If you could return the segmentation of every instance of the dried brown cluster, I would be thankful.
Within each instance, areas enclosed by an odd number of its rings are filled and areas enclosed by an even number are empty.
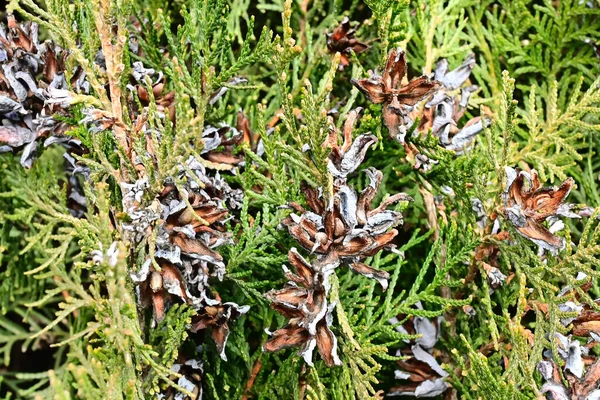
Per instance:
[[[386,210],[389,206],[398,202],[412,200],[405,194],[401,193],[385,198],[377,208],[372,205],[383,177],[381,172],[373,168],[365,170],[369,178],[368,186],[359,194],[347,182],[347,177],[360,166],[369,147],[377,141],[371,134],[363,134],[352,140],[352,131],[360,110],[354,110],[349,115],[343,129],[343,143],[338,145],[339,132],[334,129],[326,142],[332,149],[329,161],[329,171],[334,179],[332,198],[326,199],[322,188],[315,189],[304,184],[303,189],[309,210],[294,202],[288,205],[294,211],[281,223],[306,251],[315,256],[315,262],[307,262],[294,248],[289,254],[289,259],[298,274],[286,273],[290,281],[284,289],[270,292],[266,295],[272,302],[272,307],[289,319],[288,325],[276,331],[264,347],[268,352],[290,347],[302,346],[301,353],[307,362],[312,364],[312,351],[316,345],[327,365],[335,365],[341,362],[337,355],[336,340],[330,328],[332,321],[331,310],[333,306],[327,302],[329,287],[328,278],[339,265],[346,265],[356,272],[379,281],[385,291],[389,273],[371,267],[364,263],[365,258],[373,256],[385,248],[394,248],[392,241],[398,232],[395,228],[403,222],[401,212]]]
[[[83,122],[93,134],[110,129],[125,131],[128,139],[144,136],[146,147],[143,154],[135,154],[141,149],[129,147],[127,155],[135,165],[138,178],[133,182],[131,177],[121,177],[123,216],[120,227],[123,238],[136,248],[145,248],[146,259],[139,270],[130,274],[136,286],[139,308],[153,307],[153,324],[160,322],[174,303],[185,303],[198,312],[192,317],[191,332],[197,332],[210,328],[221,358],[226,360],[225,347],[230,329],[230,322],[248,311],[249,307],[222,300],[220,296],[211,286],[210,281],[214,279],[221,281],[225,274],[225,263],[219,251],[220,246],[233,243],[231,233],[227,231],[226,223],[234,218],[230,211],[240,209],[243,199],[243,191],[233,188],[224,180],[219,171],[235,171],[245,163],[244,147],[260,152],[260,142],[250,129],[248,120],[240,110],[238,117],[238,129],[224,124],[206,125],[202,134],[202,145],[196,156],[190,156],[172,174],[163,180],[160,192],[150,186],[145,164],[158,165],[157,152],[164,137],[147,123],[151,105],[166,122],[175,123],[175,92],[167,90],[168,83],[162,72],[146,67],[140,62],[133,62],[126,100],[132,127],[127,126],[112,115],[102,110],[91,108],[84,111],[87,115]],[[209,104],[215,104],[228,89],[221,88],[210,95]],[[234,77],[228,82],[228,86],[244,83],[246,79]],[[133,53],[141,50],[132,41]]]
[[[355,29],[352,29],[348,17],[345,17],[338,27],[331,34],[327,33],[326,35],[327,39],[327,47],[330,53],[341,53],[339,68],[341,71],[350,64],[350,56],[352,52],[357,54],[367,50],[369,46],[361,42],[354,37],[355,33]]]
[[[475,65],[475,54],[470,54],[457,69],[448,72],[448,60],[442,59],[438,61],[435,71],[435,80],[441,84],[440,89],[430,98],[425,103],[422,113],[412,113],[411,119],[421,118],[416,131],[423,133],[430,132],[440,139],[440,145],[459,154],[469,147],[474,138],[489,122],[487,118],[477,117],[470,120],[460,129],[459,122],[465,114],[470,96],[480,88],[475,85],[465,85]]]
[[[558,355],[563,361],[562,366],[558,363],[553,353],[549,350],[544,350],[544,360],[538,363],[537,368],[545,381],[540,391],[550,398],[560,400],[574,400],[595,399],[600,397],[600,390],[597,385],[600,380],[600,360],[592,350],[600,341],[600,313],[596,310],[597,304],[592,305],[579,302],[577,293],[566,286],[558,295],[566,300],[557,307],[566,315],[559,320],[568,331],[566,334],[555,332],[550,338],[556,346]],[[575,280],[586,282],[580,286],[581,290],[586,291],[592,287],[592,282],[585,273],[579,273]],[[564,383],[565,379],[568,384]]]
[[[218,297],[219,302],[213,305],[207,305],[200,310],[197,315],[193,317],[191,331],[197,332],[207,328],[212,328],[212,337],[216,344],[220,356],[223,360],[227,360],[225,352],[225,347],[230,331],[229,322],[234,320],[244,314],[249,310],[249,306],[239,306],[238,304],[231,302],[222,303]]]
[[[388,273],[370,267],[361,262],[367,257],[373,256],[384,248],[393,248],[392,241],[399,231],[392,229],[403,222],[401,212],[386,210],[387,207],[399,201],[407,201],[411,198],[402,193],[388,197],[376,208],[372,208],[372,202],[377,192],[382,179],[382,172],[370,167],[366,172],[371,183],[358,195],[353,188],[345,183],[337,187],[333,198],[328,202],[314,189],[305,187],[305,193],[310,210],[307,210],[296,204],[291,204],[295,212],[281,222],[306,251],[318,255],[318,259],[337,266],[343,264],[348,265],[352,270],[368,277],[377,279],[385,289],[387,285]]]
[[[378,280],[386,289],[388,274],[374,269],[361,262],[366,258],[376,254],[384,248],[393,248],[391,242],[398,232],[394,228],[403,222],[401,212],[386,210],[389,206],[401,201],[413,200],[403,192],[387,197],[377,208],[372,205],[384,175],[373,167],[364,170],[370,180],[367,186],[359,195],[347,182],[347,176],[358,169],[364,159],[369,147],[377,142],[376,137],[367,133],[352,139],[352,131],[361,109],[351,111],[343,127],[343,143],[338,145],[338,132],[334,131],[329,137],[327,143],[332,149],[329,159],[329,172],[334,179],[334,189],[331,199],[325,199],[323,189],[317,190],[306,185],[303,188],[309,210],[295,203],[288,205],[295,211],[281,222],[306,251],[317,255],[319,262],[338,265],[345,264],[358,273]]]
[[[565,246],[565,240],[553,234],[565,225],[557,218],[560,216],[572,218],[580,218],[577,214],[571,212],[572,205],[564,202],[574,184],[574,179],[568,178],[558,188],[548,187],[542,187],[536,171],[527,172],[506,167],[507,181],[506,190],[504,194],[504,214],[515,227],[518,233],[535,243],[543,249],[555,254]],[[547,220],[550,226],[547,228],[543,225]]]
[[[545,360],[539,363],[537,367],[545,382],[542,386],[541,391],[549,398],[556,400],[578,400],[597,399],[600,395],[600,390],[596,387],[600,379],[600,360],[596,360],[588,368],[585,374],[578,377],[571,373],[567,373],[568,388],[563,384],[558,364],[552,361]]]
[[[352,83],[372,102],[376,104],[383,104],[383,121],[389,131],[390,137],[403,143],[408,130],[411,126],[412,122],[409,116],[415,105],[435,91],[440,87],[440,83],[425,76],[419,77],[407,83],[403,81],[407,73],[407,65],[405,52],[399,48],[390,51],[383,75],[372,73],[368,79],[353,79]]]
[[[398,318],[393,318],[389,323],[398,324],[395,329],[402,334],[420,335],[420,337],[411,342],[411,347],[402,351],[398,351],[397,355],[409,358],[397,362],[400,369],[395,371],[396,378],[405,382],[392,388],[387,396],[392,396],[435,397],[443,393],[449,386],[445,380],[448,374],[441,366],[436,359],[434,351],[440,335],[440,329],[441,317],[430,319],[423,317],[411,317],[401,325]],[[417,308],[422,309],[421,303],[417,303]]]
[[[199,400],[203,398],[202,378],[203,370],[203,365],[201,361],[196,359],[186,359],[180,356],[180,359],[171,367],[171,371],[173,374],[173,382],[191,394],[191,396],[186,395],[173,387],[167,386],[158,398],[169,400]]]
[[[168,117],[171,121],[175,121],[175,91],[166,91],[166,78],[162,73],[150,68],[145,68],[142,62],[138,61],[133,63],[131,78],[131,83],[126,87],[130,90],[130,95],[128,101],[132,115],[136,117],[143,114],[143,110],[138,109],[137,103],[134,100],[133,95],[136,95],[142,107],[148,107],[152,97],[158,112]],[[151,90],[152,94],[150,94],[149,89]]]
[[[179,168],[178,172],[164,181],[162,192],[152,198],[148,198],[148,178],[142,177],[133,183],[121,182],[123,197],[123,209],[128,216],[121,225],[125,238],[135,245],[150,243],[147,259],[139,271],[131,274],[132,280],[136,283],[140,307],[152,306],[155,323],[162,320],[170,307],[177,302],[183,302],[194,308],[198,313],[192,318],[191,332],[195,332],[210,328],[220,356],[226,360],[225,347],[229,333],[229,322],[247,312],[249,307],[223,301],[217,292],[211,288],[210,279],[222,280],[225,274],[225,264],[218,248],[223,245],[232,243],[232,238],[225,225],[232,217],[230,211],[241,208],[244,192],[230,187],[217,171],[232,170],[244,165],[244,153],[237,150],[246,143],[256,148],[260,142],[250,130],[248,121],[240,110],[238,117],[239,130],[224,124],[217,126],[206,126],[202,134],[203,147],[199,152],[200,158],[190,156]],[[132,120],[136,121],[134,129],[147,137],[147,156],[157,163],[155,151],[162,138],[159,132],[151,132],[146,122],[151,87],[155,105],[162,118],[174,121],[174,93],[166,91],[164,75],[135,62],[133,67],[129,101]],[[89,110],[92,131],[112,128],[113,121],[98,114],[97,110]],[[221,90],[213,94],[211,102],[216,102],[225,91]]]
[[[79,176],[87,176],[88,170],[76,164],[72,154],[82,155],[85,151],[80,141],[65,134],[69,126],[55,117],[68,115],[72,97],[65,76],[65,60],[69,53],[49,41],[40,44],[38,40],[38,24],[31,22],[19,25],[13,16],[8,15],[8,26],[0,25],[0,116],[0,153],[21,151],[21,164],[26,168],[30,168],[39,152],[41,143],[45,147],[53,145],[61,145],[68,150],[64,153],[67,176],[67,207],[73,216],[81,219],[86,211],[86,201]],[[70,84],[71,90],[88,94],[90,85],[85,79],[85,74],[80,67],[74,69]]]
[[[132,275],[132,279],[139,284],[138,289],[141,306],[152,303],[155,320],[160,321],[173,302],[185,302],[199,312],[193,319],[192,332],[211,327],[221,358],[226,359],[224,348],[229,332],[228,321],[247,312],[248,308],[232,303],[222,302],[220,297],[210,287],[209,280],[212,276],[222,281],[225,271],[225,264],[217,249],[224,244],[232,243],[231,234],[227,232],[224,225],[229,217],[229,210],[239,208],[243,195],[240,189],[233,189],[217,174],[210,176],[202,163],[191,156],[175,180],[187,182],[184,186],[176,186],[173,179],[165,181],[163,191],[150,206],[141,209],[138,205],[148,184],[143,180],[130,184],[122,184],[124,192],[124,207],[131,221],[122,225],[128,239],[135,243],[153,236],[156,237],[153,255],[155,263],[150,256],[140,271]]]
[[[251,131],[249,121],[246,115],[240,110],[237,116],[236,128],[222,123],[219,127],[207,126],[203,132],[203,139],[204,147],[201,152],[202,157],[217,169],[222,170],[229,170],[236,173],[238,167],[244,167],[246,163],[246,159],[244,149],[248,149],[255,153],[259,157],[263,155],[264,150],[260,136]]]
[[[154,143],[155,139],[149,130],[147,124],[148,113],[147,109],[151,99],[149,88],[151,88],[153,101],[153,105],[159,113],[159,117],[175,123],[175,91],[166,91],[166,79],[162,72],[158,72],[151,68],[145,68],[141,62],[133,62],[131,83],[127,86],[129,90],[128,105],[131,120],[135,122],[133,135],[145,135],[147,144],[147,154],[155,160],[155,149],[161,143]],[[245,166],[245,156],[243,148],[247,147],[259,155],[262,155],[260,137],[252,132],[247,118],[241,110],[238,112],[237,129],[222,122],[216,126],[206,125],[202,133],[202,148],[199,152],[202,158],[202,163],[208,167],[220,171],[231,171],[236,174],[237,168]],[[91,122],[96,126],[95,130],[105,130],[111,128],[115,121],[109,120],[103,120],[103,114],[97,110],[88,110],[90,116],[86,122]],[[224,87],[211,94],[210,104],[213,104],[220,99],[228,89]],[[234,85],[246,82],[245,79],[236,77],[229,80],[228,85]],[[156,137],[161,140],[159,133]]]
[[[269,341],[265,344],[264,349],[268,351],[276,351],[282,349],[301,346],[300,353],[308,364],[312,366],[312,354],[316,345],[323,360],[330,366],[341,364],[337,351],[337,340],[330,328],[332,321],[332,309],[336,304],[328,304],[328,294],[330,286],[328,279],[336,267],[336,263],[328,264],[316,263],[312,265],[297,252],[293,247],[287,255],[296,272],[294,273],[285,268],[285,273],[289,281],[284,289],[271,291],[265,295],[272,302],[271,307],[289,319],[288,325],[275,331]]]
[[[66,115],[72,99],[65,76],[64,63],[68,53],[49,41],[40,44],[38,40],[38,24],[30,22],[19,25],[13,16],[8,15],[8,27],[0,25],[0,113],[2,120],[0,127],[0,152],[22,150],[21,163],[26,168],[31,167],[41,139],[46,139],[44,146],[58,142],[75,146],[80,144],[76,141],[70,141],[62,136],[68,128],[66,124],[54,118],[55,114]],[[74,91],[87,92],[88,88],[83,71],[78,68],[74,71],[70,84]]]
[[[471,147],[473,140],[490,122],[488,117],[476,117],[463,124],[461,121],[465,114],[471,94],[479,89],[476,85],[465,85],[475,65],[474,55],[469,55],[460,66],[448,72],[448,62],[445,58],[438,61],[435,72],[432,76],[421,76],[409,82],[406,78],[407,74],[406,54],[399,48],[391,51],[382,75],[372,72],[368,79],[353,79],[352,83],[374,104],[383,104],[382,114],[384,123],[388,129],[391,138],[404,144],[408,159],[416,169],[430,170],[437,161],[429,158],[412,143],[405,143],[407,132],[424,135],[431,133],[439,139],[439,145],[460,155]]]
[[[333,125],[325,145],[331,148],[328,163],[328,172],[336,179],[346,179],[348,175],[355,171],[363,161],[370,146],[374,145],[378,139],[374,135],[368,134],[361,134],[353,140],[353,129],[363,109],[359,107],[349,112],[342,131],[343,141],[341,146],[338,144],[340,133]]]

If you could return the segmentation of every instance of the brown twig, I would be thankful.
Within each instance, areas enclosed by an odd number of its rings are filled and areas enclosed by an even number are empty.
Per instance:
[[[115,36],[111,31],[110,16],[110,2],[106,0],[99,1],[95,10],[95,21],[101,43],[102,52],[105,58],[106,68],[110,92],[110,110],[115,123],[113,127],[117,141],[125,151],[129,158],[131,155],[131,148],[126,127],[123,123],[122,119],[123,111],[121,101],[121,92],[120,83],[121,75],[124,70],[124,65],[122,62],[123,50],[128,36],[120,25],[117,26],[117,32]]]
[[[303,17],[300,21],[300,38],[302,45],[303,48],[305,48],[307,44],[306,31],[306,21],[308,6],[310,0],[303,0],[301,4],[301,8]]]
[[[306,388],[307,384],[306,375],[307,370],[306,368],[306,364],[303,364],[300,374],[299,383],[299,387],[298,394],[299,392],[298,398],[299,400],[303,400],[305,397]]]
[[[251,389],[253,386],[258,374],[262,368],[262,364],[259,357],[255,362],[252,369],[248,380],[245,386],[244,393],[241,398],[241,400],[248,400],[250,395],[249,393]]]

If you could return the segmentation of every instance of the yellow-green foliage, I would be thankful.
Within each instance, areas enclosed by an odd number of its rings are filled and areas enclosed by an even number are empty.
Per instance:
[[[560,365],[554,333],[570,330],[559,321],[572,315],[559,310],[561,288],[573,287],[572,300],[593,305],[600,294],[600,227],[598,223],[600,159],[597,154],[600,129],[600,62],[588,41],[600,42],[600,4],[575,0],[282,1],[248,0],[12,0],[6,11],[41,25],[41,35],[68,50],[67,72],[80,65],[92,91],[73,97],[69,115],[60,116],[70,127],[67,134],[80,140],[85,151],[75,159],[90,170],[89,180],[82,180],[88,208],[83,218],[72,217],[67,206],[67,180],[61,146],[45,149],[30,171],[20,167],[18,155],[0,154],[0,389],[8,398],[99,399],[150,399],[171,386],[180,391],[172,365],[190,357],[203,361],[202,386],[206,399],[347,399],[379,398],[397,384],[394,374],[400,354],[416,336],[399,332],[389,320],[409,321],[411,317],[443,318],[436,354],[458,399],[538,399],[543,381],[535,367],[549,349]],[[360,169],[373,166],[385,173],[377,200],[404,191],[415,201],[397,206],[405,218],[396,241],[398,251],[380,253],[365,262],[390,274],[389,288],[384,292],[371,280],[340,267],[331,279],[330,303],[335,303],[333,328],[343,365],[329,368],[319,359],[309,368],[294,349],[268,354],[261,349],[271,332],[287,321],[270,307],[262,293],[281,288],[287,280],[282,270],[289,249],[298,245],[279,224],[289,213],[288,202],[307,206],[301,182],[324,189],[326,199],[334,184],[327,165],[331,147],[323,146],[333,128],[340,129],[350,111],[359,106],[365,109],[352,135],[370,132],[379,137]],[[177,176],[190,156],[201,159],[203,128],[223,122],[235,127],[239,109],[248,116],[252,130],[262,139],[263,156],[245,146],[234,151],[246,156],[236,175],[222,169],[219,173],[231,186],[244,190],[244,199],[224,228],[232,233],[232,243],[219,248],[227,269],[223,281],[211,276],[210,283],[223,300],[251,306],[249,312],[230,323],[225,362],[220,357],[209,332],[192,333],[189,329],[196,312],[190,305],[176,304],[156,326],[148,308],[140,307],[130,273],[139,270],[155,237],[132,247],[119,225],[127,220],[119,183],[136,181],[142,164],[149,186],[141,202],[149,207],[163,190],[165,178]],[[469,82],[481,86],[468,103],[467,118],[486,115],[492,122],[478,137],[472,150],[460,158],[440,147],[433,135],[407,136],[407,142],[438,163],[427,173],[411,167],[408,148],[390,140],[381,119],[382,106],[369,103],[349,80],[368,77],[368,69],[381,72],[389,51],[398,45],[407,50],[409,78],[432,73],[439,58],[447,58],[452,70],[472,51],[478,59]],[[564,251],[541,258],[536,248],[502,217],[505,166],[537,169],[543,185],[555,185],[572,176],[577,184],[567,201],[597,210],[589,217],[571,220],[559,234],[567,242]],[[137,91],[132,94],[134,104],[126,101],[134,61],[164,73],[165,93],[173,91],[175,123],[162,116],[148,80],[149,104],[143,115],[148,134],[137,134],[131,108],[142,105]],[[325,32],[331,33],[347,15],[357,29],[356,37],[372,46],[368,51],[350,56],[351,66],[339,70],[340,56],[327,53]],[[486,246],[498,247],[498,269],[511,278],[492,291],[477,251]],[[95,133],[82,121],[90,107],[109,114],[120,123]],[[486,231],[481,231],[472,200],[480,200],[487,218]],[[19,358],[44,357],[37,369],[19,370]],[[497,216],[510,241],[491,234],[492,219]],[[103,67],[94,60],[101,49],[116,65]],[[369,185],[360,173],[350,178],[357,191]],[[223,87],[228,89],[218,102],[211,104],[211,96]],[[131,52],[129,40],[138,42],[142,52]],[[246,77],[247,83],[231,84],[233,77]],[[582,271],[588,280],[574,279]],[[152,142],[155,159],[148,154]]]

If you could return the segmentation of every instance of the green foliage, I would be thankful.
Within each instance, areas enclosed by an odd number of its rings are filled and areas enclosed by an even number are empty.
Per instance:
[[[426,7],[416,7],[416,17],[411,17],[412,9],[405,9],[405,20],[409,24],[407,40],[411,51],[411,59],[417,64],[423,66],[423,72],[427,74],[431,73],[437,60],[441,58],[462,59],[470,49],[465,31],[467,24],[466,10],[479,5],[475,1],[453,0],[448,2],[440,1],[429,1]]]
[[[40,24],[42,33],[69,51],[65,71],[70,85],[74,67],[82,67],[91,88],[89,94],[73,94],[68,114],[55,117],[71,127],[67,134],[82,141],[83,152],[73,155],[80,167],[90,168],[89,179],[81,179],[88,207],[84,218],[74,218],[69,209],[69,178],[61,147],[45,148],[31,170],[21,169],[17,155],[0,155],[0,351],[4,368],[0,372],[0,391],[14,398],[146,399],[168,390],[193,394],[177,382],[183,375],[171,369],[189,358],[202,361],[201,385],[206,399],[377,399],[398,384],[393,371],[419,336],[396,329],[417,317],[441,320],[441,336],[433,353],[450,376],[447,380],[458,399],[532,399],[541,397],[542,380],[535,367],[550,353],[555,364],[564,366],[555,335],[573,333],[561,320],[577,316],[558,307],[568,301],[598,309],[600,251],[598,134],[600,130],[600,64],[589,41],[600,41],[600,9],[576,0],[555,2],[548,0],[315,1],[57,0],[12,0],[7,10]],[[320,359],[309,367],[293,348],[270,354],[262,350],[270,332],[288,321],[273,310],[263,294],[284,284],[288,250],[298,245],[281,225],[292,203],[309,208],[302,184],[321,189],[325,199],[331,200],[335,181],[327,168],[332,149],[327,140],[356,106],[365,108],[351,136],[372,132],[380,141],[369,150],[361,168],[375,167],[385,174],[376,201],[398,192],[408,193],[415,201],[397,206],[405,221],[394,242],[399,250],[370,256],[365,263],[391,275],[386,292],[372,280],[340,266],[332,276],[329,303],[334,305],[332,328],[343,365],[329,368]],[[186,161],[192,158],[245,196],[220,229],[230,234],[232,242],[218,248],[227,270],[222,280],[215,273],[206,278],[212,293],[224,301],[251,306],[247,313],[229,322],[224,362],[211,336],[216,328],[191,332],[198,310],[177,300],[156,325],[148,307],[142,305],[130,273],[139,271],[147,257],[159,271],[154,254],[157,234],[134,244],[122,226],[132,220],[126,209],[123,186],[146,177],[149,185],[136,205],[162,213],[158,200],[169,181],[181,192],[195,177]],[[468,83],[481,86],[470,100],[465,119],[486,115],[492,123],[479,134],[471,151],[461,156],[441,147],[437,136],[408,134],[406,146],[388,140],[380,105],[370,104],[349,82],[385,65],[390,48],[406,48],[410,78],[434,72],[437,60],[447,57],[451,71],[472,51],[478,59]],[[566,240],[565,250],[541,256],[533,243],[518,233],[504,213],[505,167],[536,168],[545,187],[573,176],[577,184],[567,199],[584,218],[570,220],[558,235]],[[247,117],[261,147],[245,142],[232,151],[245,162],[232,168],[205,158],[205,127],[235,126],[240,109]],[[348,15],[360,41],[370,44],[369,50],[349,56],[351,66],[339,70],[341,56],[327,51],[327,36]],[[132,81],[134,61],[165,75],[161,92],[149,75],[143,83]],[[409,164],[411,145],[437,164],[426,173]],[[358,192],[370,184],[359,172],[348,179]],[[501,285],[492,284],[488,270],[491,265],[507,278]],[[34,368],[22,360],[42,354],[44,362]],[[171,94],[174,119],[164,101]],[[102,116],[90,122],[92,111]]]

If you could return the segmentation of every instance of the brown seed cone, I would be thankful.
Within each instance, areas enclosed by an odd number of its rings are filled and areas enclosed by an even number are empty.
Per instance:
[[[535,169],[528,173],[517,169],[516,171],[507,167],[508,182],[504,198],[504,214],[515,227],[518,233],[550,252],[554,253],[563,248],[565,244],[563,239],[555,235],[542,225],[548,218],[562,216],[574,218],[580,217],[570,211],[571,206],[564,202],[574,184],[574,180],[570,178],[566,179],[558,188],[542,187]]]
[[[2,121],[0,128],[0,152],[11,151],[25,147],[21,160],[22,166],[31,167],[38,146],[37,139],[51,136],[62,136],[69,126],[53,118],[54,114],[67,114],[72,97],[65,79],[64,62],[68,54],[50,41],[40,44],[38,40],[38,25],[31,22],[19,25],[13,16],[8,15],[8,29],[2,29],[6,35],[0,35],[0,113]],[[78,69],[70,85],[77,89],[83,90],[84,77]]]
[[[387,62],[382,76],[373,73],[368,79],[352,79],[352,83],[372,102],[376,104],[383,104],[382,114],[384,123],[388,129],[390,137],[403,143],[408,128],[407,121],[412,107],[431,94],[440,87],[440,83],[425,76],[418,77],[404,85],[403,80],[407,72],[406,53],[401,49],[392,49],[389,54]]]
[[[448,375],[442,368],[435,356],[434,349],[440,335],[440,326],[441,318],[435,319],[430,319],[423,317],[412,317],[395,329],[405,334],[420,335],[413,343],[410,348],[402,349],[401,354],[410,358],[398,362],[399,370],[396,371],[396,378],[402,380],[402,384],[392,387],[388,395],[398,395],[422,397],[431,397],[438,396],[446,390],[448,385],[445,380]],[[405,317],[399,316],[389,322],[397,323]],[[419,302],[417,307],[422,308]]]
[[[351,52],[360,53],[368,49],[370,47],[354,38],[355,30],[351,28],[349,19],[346,16],[337,28],[331,34],[327,33],[326,35],[327,41],[327,47],[330,53],[340,53],[341,55],[339,69],[342,70],[350,64],[350,56]]]
[[[271,307],[290,320],[286,326],[275,331],[264,346],[265,351],[276,351],[293,347],[301,347],[300,353],[308,364],[312,366],[312,358],[313,348],[317,347],[322,359],[330,366],[342,364],[337,354],[337,340],[330,328],[332,321],[332,306],[328,305],[327,298],[329,287],[328,277],[332,274],[337,264],[311,264],[305,259],[293,247],[288,254],[288,259],[295,269],[296,274],[284,268],[289,281],[283,289],[270,291],[265,295],[271,302]]]
[[[398,232],[394,228],[402,223],[402,216],[400,212],[385,210],[388,206],[402,200],[411,200],[409,196],[402,193],[391,196],[384,200],[379,207],[372,209],[372,203],[382,179],[382,173],[371,168],[366,170],[371,182],[358,197],[353,189],[343,182],[335,189],[334,197],[330,204],[326,204],[323,198],[314,189],[304,186],[304,192],[311,211],[307,211],[297,204],[289,204],[298,213],[293,213],[282,221],[282,225],[286,227],[291,235],[308,251],[321,257],[349,265],[351,269],[366,276],[377,279],[385,289],[387,285],[388,273],[370,267],[360,262],[365,258],[373,255],[385,248],[393,247],[391,242]]]
[[[180,355],[171,369],[174,372],[180,375],[180,377],[172,377],[173,382],[179,386],[185,389],[193,395],[189,396],[185,396],[180,392],[171,386],[164,387],[161,391],[161,398],[167,399],[190,400],[199,400],[203,398],[202,378],[203,370],[203,364],[201,360]]]
[[[230,327],[230,322],[246,312],[248,307],[221,301],[220,297],[212,290],[208,280],[214,277],[222,281],[225,271],[225,263],[217,248],[224,244],[233,243],[225,225],[230,216],[228,206],[239,207],[242,193],[230,188],[228,184],[218,176],[210,176],[201,162],[192,157],[186,162],[175,179],[170,178],[165,181],[163,189],[150,206],[143,208],[145,191],[149,186],[145,178],[133,184],[122,184],[123,194],[123,206],[131,220],[123,225],[126,236],[135,244],[154,236],[156,246],[152,254],[161,267],[155,269],[149,258],[139,272],[131,276],[138,285],[140,307],[152,305],[155,322],[160,322],[174,303],[183,302],[195,309],[197,313],[192,319],[192,332],[210,328],[220,356],[226,360],[225,347]],[[185,182],[180,185],[173,182]]]

